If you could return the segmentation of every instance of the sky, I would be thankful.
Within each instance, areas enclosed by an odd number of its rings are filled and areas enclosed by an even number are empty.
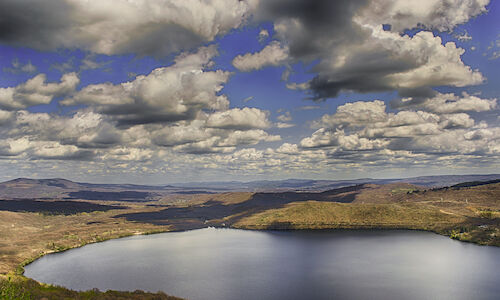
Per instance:
[[[39,178],[58,178],[101,183],[164,184],[178,182],[306,178],[317,179],[396,178],[426,175],[500,173],[500,2],[485,0],[338,0],[99,0],[1,0],[0,8],[0,181],[20,177]]]

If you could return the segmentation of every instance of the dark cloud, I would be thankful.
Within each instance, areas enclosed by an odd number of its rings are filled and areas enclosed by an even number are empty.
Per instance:
[[[65,32],[67,32],[68,28],[74,26],[74,21],[71,17],[74,8],[66,1],[62,0],[50,0],[46,1],[28,0],[2,0],[0,3],[0,42],[18,46],[26,46],[46,50],[58,48],[64,45]]]
[[[62,48],[77,48],[104,54],[132,54],[163,57],[171,53],[192,48],[213,40],[217,35],[225,33],[243,23],[250,9],[250,5],[247,1],[229,0],[222,5],[216,1],[157,1],[153,0],[135,1],[90,1],[48,0],[43,1],[33,0],[2,0],[0,4],[0,42],[12,45],[29,47],[44,50],[54,50]]]
[[[453,9],[448,10],[437,2],[426,3],[418,14],[411,11],[400,11],[401,4],[396,5],[397,0],[387,2],[358,0],[354,1],[334,1],[322,0],[318,1],[300,0],[287,1],[271,0],[262,2],[257,13],[257,20],[274,20],[276,36],[283,44],[289,46],[290,61],[302,61],[315,63],[310,72],[316,73],[315,77],[305,85],[290,84],[287,86],[306,90],[314,101],[337,97],[340,92],[351,91],[364,93],[397,90],[404,96],[421,97],[433,96],[431,87],[444,85],[461,86],[481,83],[484,79],[479,72],[473,71],[462,63],[460,57],[463,53],[455,47],[444,46],[440,38],[434,36],[429,32],[410,37],[395,31],[387,20],[395,20],[396,30],[418,27],[420,23],[429,28],[451,28],[470,17],[483,12],[482,5],[475,3],[460,5],[461,9],[469,8],[461,18],[451,18]],[[379,18],[377,14],[386,14],[385,20]],[[429,70],[454,70],[449,72]],[[381,7],[385,7],[385,11],[378,11]],[[405,22],[403,16],[410,20]]]
[[[278,32],[281,38],[289,44],[291,56],[298,59],[312,60],[317,59],[321,51],[327,51],[328,47],[334,44],[343,44],[354,39],[358,39],[362,31],[357,25],[353,24],[352,19],[356,11],[368,2],[365,0],[341,0],[337,1],[325,0],[310,1],[306,0],[271,0],[267,1],[262,1],[256,14],[258,20],[269,20],[286,27],[288,27],[286,31]],[[293,19],[300,22],[300,28],[296,28],[290,23]]]

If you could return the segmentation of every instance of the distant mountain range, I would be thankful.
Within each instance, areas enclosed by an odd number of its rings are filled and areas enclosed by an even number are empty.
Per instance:
[[[235,181],[219,182],[194,182],[163,185],[106,184],[81,183],[59,178],[47,179],[36,179],[20,178],[0,183],[0,198],[46,198],[102,200],[146,201],[166,195],[179,194],[206,194],[222,192],[248,191],[253,192],[271,192],[294,191],[304,192],[317,191],[323,191],[366,183],[375,184],[400,183],[407,183],[430,188],[436,188],[455,185],[466,182],[475,182],[496,180],[500,179],[500,174],[490,174],[486,175],[452,175],[426,176],[398,179],[378,179],[366,178],[350,180],[322,180],[292,179],[271,181],[267,180],[244,182]]]
[[[271,181],[267,180],[244,182],[237,181],[217,182],[200,182],[178,183],[169,185],[169,187],[181,187],[187,189],[204,189],[250,191],[283,190],[302,190],[306,191],[313,190],[324,190],[337,188],[359,184],[370,183],[375,184],[398,183],[408,183],[428,187],[441,187],[454,185],[459,183],[475,181],[484,181],[500,179],[500,174],[487,174],[485,175],[448,175],[424,176],[409,178],[377,179],[369,178],[365,178],[349,180],[321,180],[299,179],[291,179]]]

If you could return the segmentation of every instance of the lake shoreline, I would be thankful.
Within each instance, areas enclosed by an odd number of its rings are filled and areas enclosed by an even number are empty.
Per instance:
[[[480,240],[462,239],[463,235],[460,234],[461,230],[457,224],[448,224],[439,228],[426,224],[351,224],[345,223],[327,224],[318,222],[314,223],[300,224],[291,224],[286,222],[267,224],[243,224],[233,223],[226,219],[227,225],[223,226],[223,222],[212,223],[208,226],[196,226],[198,225],[190,226],[185,224],[182,229],[169,226],[159,226],[155,225],[143,228],[146,225],[139,222],[132,222],[138,229],[125,233],[117,233],[113,235],[105,236],[99,236],[93,239],[83,241],[82,243],[59,247],[48,251],[44,251],[21,262],[14,270],[7,273],[7,276],[16,276],[21,278],[21,281],[32,280],[24,276],[24,267],[38,259],[48,254],[60,253],[69,250],[100,242],[138,235],[146,235],[159,233],[176,232],[180,232],[211,227],[220,228],[228,228],[257,231],[330,231],[347,230],[351,231],[368,230],[407,230],[429,232],[455,239],[459,241],[471,243],[479,245],[489,245]],[[5,279],[5,276],[0,275],[0,279]],[[490,244],[490,246],[500,246],[496,244]],[[37,282],[40,287],[45,285]]]
[[[233,229],[255,231],[280,231],[284,232],[293,231],[301,231],[305,232],[310,231],[332,232],[341,231],[389,231],[393,230],[404,231],[406,230],[411,231],[428,232],[447,237],[450,237],[445,233],[427,229],[419,229],[404,227],[387,227],[367,225],[363,227],[351,228],[344,227],[330,228],[320,228],[316,229],[308,228],[283,228],[279,229],[265,228],[267,229],[246,227],[247,228],[237,227],[216,226],[196,227],[189,229],[181,229],[161,230],[139,233],[130,234],[86,243],[78,246],[59,250],[49,251],[25,261],[20,265],[18,267],[15,272],[7,274],[7,276],[13,276],[20,277],[24,280],[32,280],[36,282],[41,286],[48,285],[28,277],[24,276],[24,267],[44,256],[50,254],[56,254],[66,252],[66,251],[83,247],[87,245],[95,244],[103,242],[136,236],[149,235],[165,233],[183,232],[207,228],[228,229]],[[488,246],[499,247],[495,245],[487,245],[469,241],[463,241],[458,239],[454,239],[458,241],[470,243],[480,246]],[[80,293],[85,291],[74,291]],[[70,290],[64,287],[59,288]]]
[[[257,235],[243,233],[246,232],[269,232],[270,236],[283,237],[292,236],[296,238],[299,237],[307,237],[307,241],[314,236],[313,240],[323,240],[328,241],[327,237],[329,237],[328,233],[339,233],[341,235],[335,234],[339,240],[349,239],[345,241],[354,239],[355,241],[357,236],[360,237],[366,236],[370,237],[369,240],[371,240],[378,244],[381,249],[391,249],[393,244],[388,241],[395,240],[405,241],[410,237],[414,237],[409,239],[411,240],[415,237],[421,237],[425,238],[426,235],[419,235],[411,234],[411,232],[433,233],[435,234],[437,233],[426,230],[421,230],[401,228],[364,228],[360,229],[344,228],[326,228],[317,230],[315,229],[285,230],[252,230],[237,228],[230,228],[221,226],[219,227],[214,227],[210,226],[210,227],[197,228],[192,230],[175,230],[164,232],[167,233],[181,233],[181,235],[176,235],[172,236],[166,235],[165,236],[151,239],[142,237],[142,235],[137,235],[118,238],[121,239],[127,238],[129,241],[124,241],[117,243],[112,244],[108,244],[104,247],[96,247],[88,248],[85,252],[78,252],[77,256],[81,256],[84,253],[92,253],[92,251],[97,251],[94,249],[113,249],[113,247],[124,247],[118,245],[135,245],[133,244],[142,245],[146,242],[144,245],[149,245],[151,246],[141,246],[150,249],[152,244],[147,244],[150,243],[159,243],[158,246],[165,242],[160,242],[161,241],[176,241],[182,237],[182,241],[186,237],[197,237],[199,236],[201,240],[203,240],[202,236],[212,236],[216,237],[219,236],[223,238],[231,237],[235,236],[245,240],[249,238],[252,240],[252,237]],[[136,288],[144,289],[146,291],[154,291],[155,288],[151,289],[148,284],[144,285],[126,285],[124,286],[117,285],[119,286],[108,285],[108,288],[113,289],[117,291],[126,291],[128,287],[132,290]],[[159,290],[168,292],[174,294],[182,295],[190,299],[193,295],[182,293],[179,292],[179,288],[182,289],[181,287],[172,289],[165,286],[158,286]],[[59,284],[73,288],[75,292],[82,293],[82,290],[87,289],[89,285],[80,286],[80,287],[72,285],[66,285],[63,280]],[[34,275],[33,271],[37,269],[37,267],[30,270],[30,276],[35,276],[32,278],[40,278],[35,275],[36,273],[40,274],[40,270],[46,269],[45,268],[46,261],[40,265],[38,265],[38,270]],[[438,240],[442,244],[449,244],[446,239],[434,237],[433,239],[431,234],[431,240]],[[297,232],[301,232],[306,234],[304,235],[300,234],[298,235],[294,234],[290,235],[286,234],[282,235],[279,233],[286,233],[286,232],[290,233]],[[71,253],[68,257],[67,253],[64,257],[65,257],[71,261],[73,261]],[[66,275],[56,275],[60,273],[56,270],[55,276],[62,276],[61,279]],[[246,242],[240,241],[236,243],[240,246],[240,242],[243,246]],[[168,282],[174,283],[176,281],[171,278]],[[119,239],[109,239],[108,242],[112,242]],[[106,285],[100,285],[100,288],[104,289]],[[316,235],[311,235],[307,233],[319,233]],[[86,279],[89,274],[85,275],[78,275],[80,276],[84,276]],[[234,243],[232,237],[229,243]],[[170,255],[174,255],[171,257],[175,257],[175,251]],[[121,259],[125,259],[129,262],[129,258],[119,258]],[[65,274],[63,269],[61,269],[61,274]],[[183,234],[189,232],[194,232],[187,235]],[[97,256],[100,257],[103,255],[96,253]],[[54,257],[53,257],[48,261],[54,261]],[[142,276],[139,272],[139,277],[143,278],[144,274]],[[321,235],[320,233],[326,233],[326,236]],[[133,256],[134,258],[139,253],[135,253]],[[55,282],[50,280],[49,280],[45,282]],[[202,290],[205,289],[202,287],[198,287]],[[199,246],[194,248],[199,250]],[[241,230],[242,233],[236,233]],[[254,245],[260,245],[258,242]],[[398,243],[394,245],[402,245]],[[105,250],[105,252],[109,252],[109,250]],[[282,241],[282,238],[277,239]],[[260,249],[261,246],[256,246]],[[459,250],[462,247],[458,246]],[[163,252],[167,251],[164,248]],[[112,263],[113,266],[117,264]],[[194,279],[196,283],[196,276]],[[374,253],[380,252],[379,250]],[[212,228],[212,230],[206,230]],[[352,235],[350,233],[356,233]],[[158,240],[159,242],[153,242]],[[261,249],[267,249],[265,247]],[[55,251],[53,254],[57,254]],[[249,243],[254,244],[250,241]],[[477,251],[482,251],[480,250],[474,250]],[[86,274],[85,271],[82,273]],[[403,238],[403,240],[399,239]],[[418,238],[419,240],[422,238]],[[234,240],[238,241],[238,239]],[[167,243],[167,245],[171,243]],[[219,242],[215,242],[216,244]],[[174,261],[174,265],[176,264]],[[79,282],[78,280],[75,282]],[[103,260],[107,261],[106,259]],[[81,290],[79,289],[84,288]]]
[[[388,231],[392,230],[403,231],[408,231],[429,232],[458,241],[477,245],[478,246],[485,246],[500,247],[497,245],[490,245],[468,240],[462,240],[451,237],[447,233],[429,229],[422,229],[407,227],[387,227],[366,225],[365,227],[348,227],[314,228],[268,228],[236,227],[217,226],[195,227],[188,229],[181,229],[163,230],[131,234],[99,240],[100,241],[89,242],[84,244],[69,248],[47,252],[27,260],[18,266],[13,275],[24,275],[24,267],[45,255],[61,253],[74,249],[80,248],[89,245],[114,240],[136,236],[141,236],[159,234],[165,233],[184,232],[195,230],[211,228],[222,229],[231,229],[255,231],[281,231],[285,232],[294,231],[320,231],[324,232],[333,231]]]

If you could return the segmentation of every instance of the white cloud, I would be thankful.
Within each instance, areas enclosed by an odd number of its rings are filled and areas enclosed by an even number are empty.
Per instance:
[[[295,124],[288,123],[284,122],[277,122],[275,125],[276,127],[281,129],[286,128],[290,128],[295,126]]]
[[[13,113],[9,111],[5,111],[0,109],[0,125],[1,125],[8,122],[12,117],[13,115]]]
[[[177,56],[173,65],[155,69],[150,74],[139,76],[132,81],[114,85],[110,83],[106,83],[87,86],[71,97],[59,102],[64,105],[85,104],[93,106],[98,112],[108,115],[123,125],[128,126],[136,124],[171,122],[195,119],[200,110],[224,110],[228,108],[229,102],[226,96],[218,94],[231,74],[220,70],[212,71],[204,70],[211,60],[218,53],[214,46],[200,48],[196,53],[183,53]]]
[[[103,160],[126,161],[143,162],[152,159],[154,155],[153,151],[150,149],[130,148],[122,147],[111,150],[103,156]]]
[[[440,126],[445,129],[466,128],[470,128],[474,126],[475,124],[474,120],[467,114],[463,113],[455,113],[457,114],[452,114],[442,115],[441,118],[440,122]]]
[[[9,138],[3,141],[2,145],[0,147],[0,156],[15,156],[20,154],[30,148],[30,141],[26,138],[21,138],[15,139]]]
[[[246,72],[260,69],[267,66],[276,66],[284,64],[288,58],[288,49],[286,46],[282,46],[279,42],[273,41],[259,52],[253,53],[248,53],[243,55],[239,55],[234,58],[232,62],[233,66],[237,68],[238,70]]]
[[[470,95],[464,92],[461,97],[451,93],[444,94],[438,93],[432,98],[419,99],[405,98],[393,104],[397,107],[414,107],[436,113],[453,113],[473,111],[476,112],[481,112],[496,109],[497,105],[497,99],[483,99],[476,96]]]
[[[92,158],[94,154],[91,150],[82,150],[77,147],[73,145],[63,145],[58,142],[44,141],[42,142],[32,142],[33,153],[32,157],[36,159],[54,159],[63,160],[67,159],[76,160],[83,160]]]
[[[378,163],[381,159],[391,160],[395,163],[407,163],[417,154],[422,161],[429,160],[425,163],[432,164],[436,154],[441,161],[472,160],[474,155],[480,155],[484,160],[493,159],[497,156],[500,143],[500,127],[490,126],[485,121],[477,123],[470,115],[452,107],[445,107],[437,114],[432,112],[420,111],[401,110],[396,113],[389,113],[381,100],[367,102],[360,101],[339,106],[336,113],[324,116],[313,124],[318,128],[312,135],[301,140],[300,145],[302,151],[314,149],[326,149],[330,152],[332,159],[341,159],[342,161]],[[383,156],[376,156],[383,152]]]
[[[218,145],[224,147],[230,146],[247,145],[254,145],[262,141],[266,141],[270,142],[277,141],[281,140],[280,136],[276,135],[270,135],[262,130],[258,129],[256,130],[248,130],[246,131],[238,130],[230,132],[227,138],[221,141]]]
[[[275,150],[279,153],[291,154],[295,154],[299,152],[298,146],[296,144],[284,143],[281,146]]]
[[[306,148],[312,148],[334,146],[339,147],[337,149],[362,151],[367,150],[380,149],[388,145],[389,141],[382,139],[370,139],[363,137],[361,137],[357,134],[346,135],[344,130],[338,130],[333,131],[322,128],[313,133],[311,137],[305,138],[300,142],[300,146]]]
[[[173,146],[202,141],[210,138],[215,134],[210,129],[204,128],[205,121],[198,120],[194,120],[188,124],[183,124],[183,123],[170,126],[163,127],[160,129],[153,132],[153,141],[158,145],[168,147]]]
[[[265,111],[255,108],[251,108],[245,107],[241,109],[237,108],[231,109],[226,111],[218,112],[214,113],[209,116],[207,122],[207,127],[215,128],[230,129],[237,129],[241,130],[250,129],[264,129],[270,127],[270,123],[268,119],[269,113]]]
[[[73,93],[80,81],[76,73],[63,74],[59,83],[46,83],[46,74],[39,74],[18,86],[5,88],[0,88],[0,108],[11,110],[23,109],[30,106],[42,104],[49,104],[53,98]]]
[[[338,107],[336,113],[332,115],[325,114],[319,121],[314,122],[314,127],[333,127],[341,124],[345,124],[353,126],[362,126],[368,123],[372,123],[385,121],[387,117],[386,111],[386,106],[384,102],[379,100],[373,101],[359,101],[352,103],[347,103]]]
[[[287,122],[292,120],[292,117],[289,111],[288,111],[286,112],[284,113],[286,114],[279,115],[277,118],[278,120],[283,122]]]
[[[482,83],[485,79],[479,71],[473,70],[462,62],[460,57],[466,50],[456,47],[454,42],[447,42],[444,46],[440,37],[434,35],[430,32],[421,31],[411,38],[408,36],[400,36],[396,33],[385,32],[379,28],[374,30],[381,41],[387,42],[387,45],[393,49],[397,49],[395,54],[401,57],[404,55],[410,55],[415,61],[419,63],[418,67],[409,70],[388,75],[387,79],[392,82],[393,87],[397,89],[405,88],[410,89],[429,86],[433,86],[450,85],[460,87],[471,85],[476,85]]]
[[[491,0],[469,0],[465,1],[461,0],[429,0],[417,2],[416,1],[396,0],[389,1],[385,0],[374,0],[364,9],[358,17],[363,19],[363,21],[373,25],[386,24],[390,24],[393,31],[402,32],[406,29],[410,29],[420,27],[424,27],[430,29],[436,29],[440,31],[447,31],[451,30],[456,26],[464,23],[474,17],[487,11],[486,7]]]

